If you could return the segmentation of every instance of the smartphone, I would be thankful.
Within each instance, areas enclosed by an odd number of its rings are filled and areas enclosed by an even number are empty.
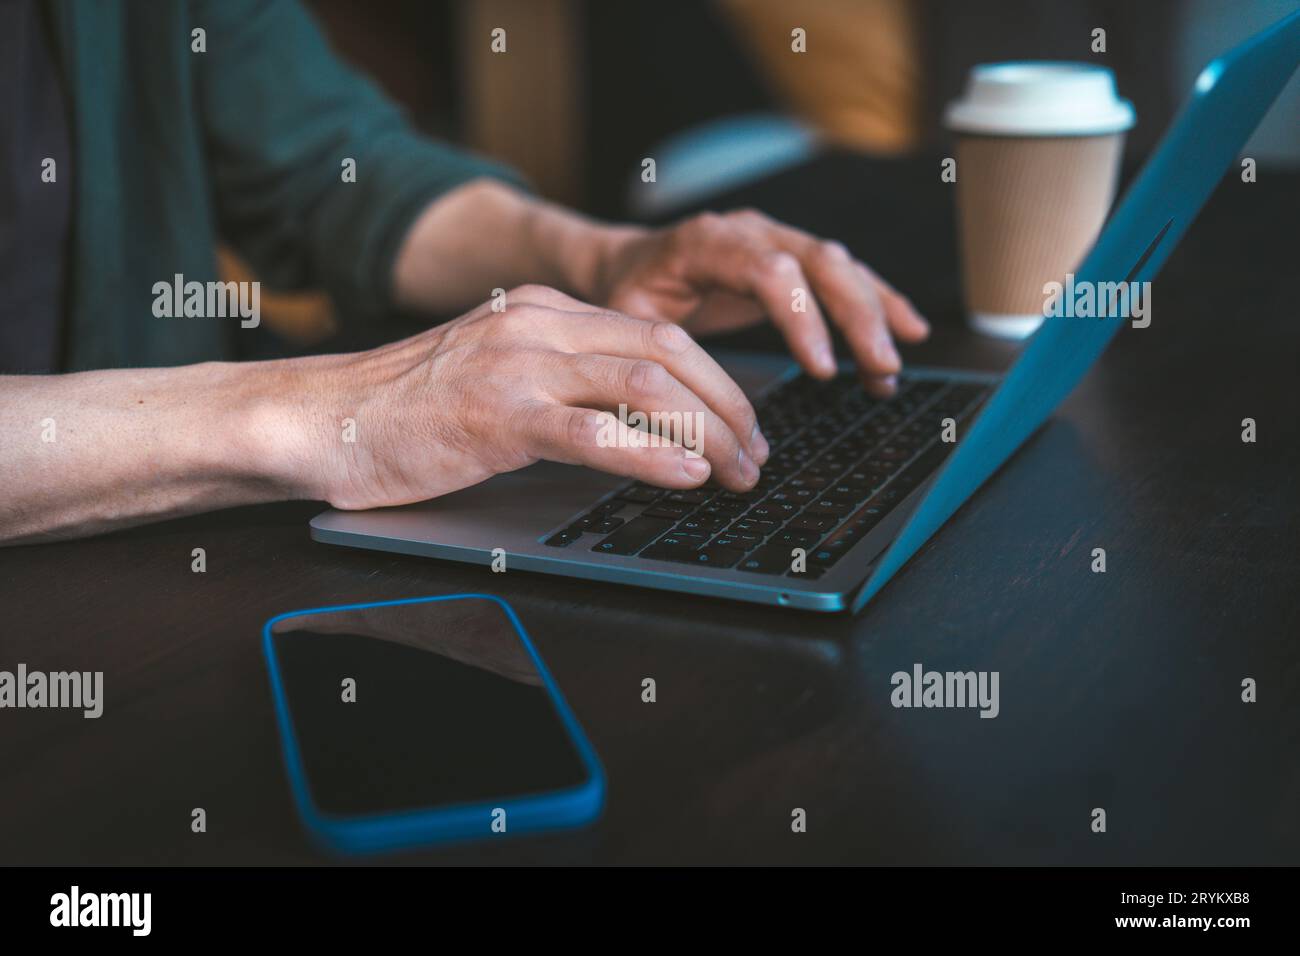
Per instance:
[[[311,609],[278,615],[264,624],[263,641],[289,783],[302,823],[318,844],[342,854],[388,851],[473,839],[498,839],[516,834],[583,826],[596,820],[604,804],[605,779],[597,756],[509,604],[492,595],[466,594]]]

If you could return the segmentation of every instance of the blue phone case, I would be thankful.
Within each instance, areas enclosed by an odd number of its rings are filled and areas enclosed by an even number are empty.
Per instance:
[[[592,747],[511,607],[503,599],[487,594],[463,594],[314,608],[283,613],[268,620],[263,627],[263,648],[267,660],[286,769],[298,812],[307,831],[321,846],[338,853],[362,853],[409,849],[477,838],[491,838],[492,811],[497,808],[505,809],[509,834],[530,833],[582,826],[598,818],[604,805],[605,773]],[[453,600],[487,600],[500,607],[514,628],[534,664],[588,775],[586,782],[574,788],[478,804],[465,804],[393,813],[341,816],[323,813],[314,803],[289,711],[272,638],[272,627],[277,621],[301,615]]]

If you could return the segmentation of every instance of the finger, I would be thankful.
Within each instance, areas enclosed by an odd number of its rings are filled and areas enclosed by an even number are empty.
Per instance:
[[[697,487],[710,477],[710,465],[707,459],[692,455],[680,446],[669,444],[654,445],[643,442],[644,434],[627,426],[607,411],[534,402],[517,412],[517,421],[530,456],[568,464],[580,465],[639,480],[660,487],[683,489]]]
[[[865,390],[870,394],[878,398],[886,399],[894,395],[897,390],[898,376],[893,374],[887,375],[876,375],[860,371],[860,380]]]
[[[842,331],[858,366],[863,372],[878,379],[897,374],[901,369],[901,360],[891,338],[885,306],[875,284],[864,275],[844,246],[838,243],[814,240],[804,251],[803,261],[836,326]]]
[[[826,380],[835,376],[837,369],[831,335],[814,291],[798,260],[793,254],[783,251],[753,252],[749,268],[753,290],[782,334],[799,364],[810,374]]]
[[[543,381],[558,404],[620,410],[619,419],[636,428],[638,421],[630,416],[641,415],[640,422],[648,427],[649,437],[673,442],[709,459],[714,478],[730,490],[748,490],[756,484],[760,472],[745,447],[726,422],[664,366],[651,360],[585,353],[554,353],[558,360],[544,373]]]
[[[831,338],[820,309],[796,256],[791,252],[774,244],[757,217],[727,220],[720,217],[699,217],[682,230],[682,260],[686,278],[696,284],[719,284],[731,291],[752,296],[762,304],[773,322],[783,334],[797,361],[811,374],[820,378],[832,377],[836,370]]]
[[[836,326],[841,329],[854,355],[864,388],[876,397],[887,398],[895,393],[901,362],[889,333],[890,328],[900,328],[906,341],[918,341],[928,335],[929,327],[906,299],[863,264],[854,259],[840,243],[820,240],[808,233],[770,219],[759,213],[745,212],[736,216],[750,228],[776,240],[782,248],[798,256]]]
[[[619,313],[584,310],[579,312],[560,312],[548,325],[548,340],[553,346],[574,353],[595,353],[634,359],[649,359],[665,367],[676,379],[697,396],[743,441],[750,456],[759,465],[765,464],[770,452],[768,444],[758,427],[756,414],[744,392],[710,355],[694,341],[686,331],[671,323],[640,320]]]
[[[865,284],[868,309],[877,299],[883,308],[886,329],[903,341],[918,342],[929,336],[929,326],[906,297],[902,295],[866,265],[852,258],[841,244],[821,240],[807,232],[772,219],[757,211],[745,210],[730,215],[726,221],[735,224],[753,234],[761,235],[798,257],[805,270],[817,285],[817,294],[827,298],[827,292],[819,283],[826,278],[853,297],[853,293],[844,266],[849,263]],[[830,302],[826,302],[836,325],[849,334]],[[878,348],[886,344],[877,339]]]
[[[900,293],[891,285],[880,277],[869,267],[863,263],[855,261],[855,265],[866,280],[874,285],[884,305],[889,326],[897,338],[910,343],[920,342],[927,338],[930,332],[930,325],[919,313],[908,298]]]

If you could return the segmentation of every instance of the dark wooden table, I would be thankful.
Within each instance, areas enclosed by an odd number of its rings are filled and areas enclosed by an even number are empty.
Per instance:
[[[821,616],[327,547],[309,541],[306,522],[319,506],[302,504],[234,510],[80,542],[0,550],[0,668],[104,670],[106,711],[97,722],[63,711],[0,711],[0,863],[322,863],[298,829],[282,769],[259,633],[266,618],[292,608],[490,589],[517,608],[608,769],[606,817],[589,832],[396,857],[400,862],[1296,863],[1300,858],[1300,587],[1297,259],[1300,178],[1265,171],[1254,185],[1227,180],[1155,286],[1152,327],[1125,331],[1059,413],[928,545],[859,618]],[[908,291],[939,321],[935,338],[910,360],[999,368],[1015,350],[976,339],[960,327],[948,194],[933,163],[873,163],[834,154],[729,197],[845,240]],[[931,669],[1000,671],[1001,716],[983,721],[971,710],[894,710],[889,676],[918,662]],[[190,832],[190,809],[207,809],[208,833]],[[1107,833],[1090,832],[1092,807],[1107,809]],[[1258,420],[1258,443],[1240,441],[1242,418]],[[658,703],[641,703],[640,681],[657,679]],[[791,833],[793,807],[808,811],[808,833]],[[1092,548],[1107,549],[1107,573],[1090,572]],[[206,548],[208,572],[190,572],[192,548]],[[1244,677],[1258,681],[1258,703],[1241,702]]]

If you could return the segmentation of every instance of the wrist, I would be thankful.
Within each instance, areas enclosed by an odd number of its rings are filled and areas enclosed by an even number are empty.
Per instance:
[[[617,276],[625,259],[625,251],[632,245],[646,237],[650,232],[649,228],[636,226],[605,226],[602,235],[593,240],[595,248],[593,271],[588,280],[590,285],[583,298],[596,304],[607,306]]]
[[[338,452],[335,444],[345,440],[343,414],[335,415],[334,402],[325,400],[331,393],[332,372],[341,356],[317,356],[228,366],[239,380],[233,388],[234,400],[226,404],[233,419],[227,431],[234,445],[228,452],[247,465],[247,479],[264,485],[272,496],[279,499],[328,500]]]
[[[646,234],[648,230],[642,227],[600,223],[543,202],[535,202],[529,210],[526,231],[529,243],[542,260],[541,274],[548,283],[586,302],[601,305],[605,304],[612,267],[628,244]]]

